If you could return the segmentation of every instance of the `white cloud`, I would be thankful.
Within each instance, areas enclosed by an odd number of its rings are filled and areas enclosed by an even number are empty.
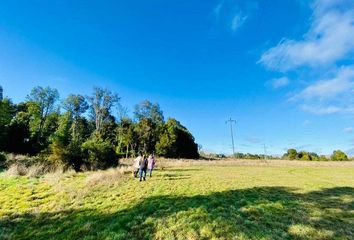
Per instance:
[[[298,40],[282,39],[278,45],[267,50],[261,57],[259,62],[267,68],[281,72],[286,72],[290,70],[298,70],[304,66],[307,70],[300,73],[302,77],[306,79],[307,84],[302,90],[298,90],[294,93],[290,93],[290,101],[299,104],[302,110],[315,114],[354,113],[354,57],[352,53],[354,53],[354,0],[316,0],[312,2],[313,16],[312,14],[310,29]]]
[[[231,27],[230,27],[233,32],[234,32],[243,25],[247,18],[247,16],[243,16],[240,14],[236,14],[233,18],[231,22]]]
[[[301,104],[301,109],[307,112],[318,115],[323,115],[336,113],[340,112],[341,109],[337,107],[333,106],[321,106],[315,105],[303,104],[302,106]]]
[[[352,127],[346,127],[348,128],[344,128],[343,131],[344,132],[349,133],[353,133],[354,132],[354,128]]]
[[[223,5],[223,1],[219,3],[214,9],[214,13],[216,18],[218,18],[220,16],[220,12]]]
[[[227,29],[228,31],[235,32],[243,26],[248,19],[251,14],[259,7],[256,1],[250,0],[245,1],[237,0],[220,0],[213,10],[213,15],[215,16],[216,24],[221,26]]]
[[[348,67],[343,67],[337,71],[336,75],[332,78],[325,80],[320,80],[313,83],[308,86],[303,90],[299,93],[293,96],[290,100],[309,99],[317,99],[321,100],[330,99],[335,97],[341,94],[348,93],[352,93],[354,89],[354,66],[350,66]]]
[[[288,85],[290,81],[287,77],[280,77],[282,78],[277,78],[273,79],[268,82],[267,81],[267,85],[270,85],[272,88],[277,89],[284,87]]]
[[[300,103],[302,110],[319,115],[339,113],[354,113],[354,98],[353,94],[354,90],[354,66],[349,66],[340,68],[333,77],[325,80],[320,80],[310,84],[301,91],[295,94],[289,98],[290,101]]]
[[[298,41],[294,40],[284,39],[276,46],[266,51],[261,57],[262,58],[258,61],[270,69],[281,71],[288,71],[302,66],[311,67],[323,66],[334,63],[341,60],[354,50],[354,7],[343,8],[343,5],[348,6],[354,5],[348,0],[342,0],[338,1],[330,0],[316,0],[313,5],[314,10],[311,28],[303,37],[303,39]]]

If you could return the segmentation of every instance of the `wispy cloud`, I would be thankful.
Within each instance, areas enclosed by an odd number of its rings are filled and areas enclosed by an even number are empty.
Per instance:
[[[222,0],[214,7],[213,11],[217,24],[225,27],[228,31],[235,32],[243,26],[253,12],[258,6],[256,2],[252,0],[243,1],[239,0]]]
[[[305,99],[316,99],[323,100],[330,99],[344,93],[352,93],[354,89],[354,66],[347,67],[343,67],[337,71],[335,76],[331,78],[324,80],[320,80],[313,83],[309,85],[303,90],[292,97],[292,100]]]
[[[282,78],[276,78],[271,80],[266,83],[266,84],[270,86],[274,89],[277,89],[282,88],[288,85],[290,82],[289,78],[285,77],[280,77]]]
[[[341,108],[334,106],[318,105],[304,104],[300,106],[301,109],[307,112],[312,113],[318,115],[323,115],[337,113],[341,112],[342,110]]]
[[[337,3],[348,4],[352,5],[349,0],[336,1],[330,0],[317,0],[313,5],[313,20],[310,30],[304,35],[302,40],[298,41],[286,39],[281,40],[278,45],[266,51],[261,57],[260,62],[268,68],[273,70],[286,71],[294,69],[301,66],[312,67],[322,66],[333,63],[345,57],[354,50],[354,8],[341,8]]]
[[[325,114],[342,113],[354,113],[354,97],[352,96],[354,91],[354,66],[340,68],[333,77],[325,80],[316,81],[306,87],[301,91],[291,96],[289,100],[292,101],[301,103],[301,108],[305,111],[321,115]]]
[[[352,53],[354,53],[354,1],[350,0],[314,0],[311,5],[313,12],[311,27],[303,36],[301,40],[282,39],[276,46],[269,49],[261,56],[259,63],[263,64],[267,69],[283,72],[305,68],[308,76],[307,83],[303,89],[290,94],[289,100],[299,104],[301,109],[316,114],[350,113],[354,113],[354,67]]]
[[[247,18],[247,16],[243,16],[240,14],[236,14],[233,18],[231,22],[231,27],[230,27],[233,32],[234,32],[243,25]]]

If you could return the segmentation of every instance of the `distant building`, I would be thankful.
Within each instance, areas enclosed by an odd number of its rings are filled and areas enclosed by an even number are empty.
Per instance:
[[[1,85],[0,87],[0,101],[4,100],[3,99],[3,89]]]

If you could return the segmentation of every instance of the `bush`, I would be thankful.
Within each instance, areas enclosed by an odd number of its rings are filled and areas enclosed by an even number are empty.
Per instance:
[[[324,155],[322,155],[319,157],[319,161],[328,161],[328,158]]]
[[[118,165],[118,159],[114,150],[111,143],[110,142],[99,137],[94,135],[94,136],[90,138],[90,139],[83,143],[82,148],[86,156],[85,160],[88,166],[91,170],[104,169]]]
[[[345,153],[340,150],[336,150],[336,152],[335,150],[331,156],[331,160],[334,161],[348,161],[348,157]]]
[[[195,140],[191,133],[182,125],[177,120],[170,118],[165,124],[163,128],[162,133],[159,140],[156,145],[156,153],[161,156],[169,158],[182,158],[199,159],[198,146],[195,142]]]
[[[298,155],[297,151],[294,149],[288,149],[286,154],[284,154],[283,158],[290,159],[288,160],[293,160],[297,159],[297,155]]]
[[[7,161],[6,155],[0,152],[0,169],[5,168],[6,164],[6,159]]]
[[[303,152],[299,152],[297,158],[302,161],[310,161],[311,159],[311,158],[308,152],[302,151]]]

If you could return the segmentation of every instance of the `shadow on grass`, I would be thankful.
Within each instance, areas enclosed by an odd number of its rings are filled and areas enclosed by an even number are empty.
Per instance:
[[[253,188],[219,192],[208,195],[184,196],[156,196],[147,198],[131,208],[109,214],[104,214],[94,209],[78,211],[69,211],[12,216],[5,219],[0,219],[0,239],[7,239],[163,239],[267,239],[353,239],[354,233],[353,210],[354,188],[347,187],[326,189],[319,191],[302,194],[296,193],[294,189],[282,187],[259,187]]]
[[[174,172],[178,172],[176,173],[183,172],[181,173],[186,172],[193,172],[202,171],[202,169],[196,168],[190,168],[186,169],[178,168],[172,168],[170,169]]]
[[[160,179],[167,180],[175,180],[190,179],[191,177],[191,175],[187,174],[183,174],[183,172],[178,172],[180,173],[165,173],[159,176]]]

